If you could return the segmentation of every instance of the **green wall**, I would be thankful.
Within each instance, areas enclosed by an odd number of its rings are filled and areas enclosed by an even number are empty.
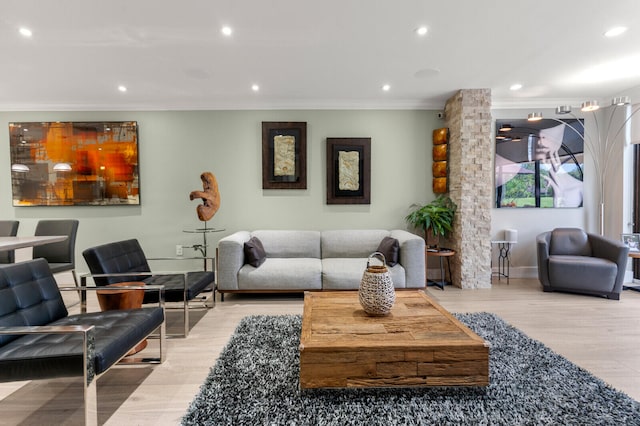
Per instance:
[[[190,201],[188,195],[193,190],[202,188],[199,176],[204,170],[216,174],[221,194],[221,208],[208,225],[226,230],[209,238],[213,248],[219,238],[240,229],[297,229],[406,228],[403,219],[412,203],[429,201],[433,196],[431,189],[431,131],[445,124],[436,117],[436,111],[410,110],[312,110],[287,111],[270,110],[266,111],[174,111],[68,112],[0,112],[0,133],[0,218],[21,220],[19,235],[32,235],[38,218],[79,218],[80,222],[77,244],[78,269],[87,270],[80,254],[85,247],[126,238],[138,238],[149,256],[174,255],[176,244],[188,245],[201,242],[201,236],[182,232],[202,225],[195,212],[198,201]],[[131,207],[12,207],[11,195],[8,123],[14,121],[96,121],[100,120],[136,120],[139,128],[141,206]],[[263,190],[261,180],[261,121],[307,121],[307,190]],[[326,205],[325,143],[327,137],[372,137],[371,205]]]

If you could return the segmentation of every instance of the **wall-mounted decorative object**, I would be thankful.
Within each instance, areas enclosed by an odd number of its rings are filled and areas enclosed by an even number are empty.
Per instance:
[[[262,122],[262,189],[307,189],[306,163],[306,122]]]
[[[583,207],[584,127],[583,119],[543,119],[535,121],[509,119],[496,121],[495,180],[496,208],[513,207],[570,208]]]
[[[371,145],[371,138],[327,138],[326,142],[327,180],[327,204],[370,204]]]
[[[64,206],[140,205],[140,200],[137,121],[120,122],[29,122],[9,123],[13,206]]]
[[[433,193],[440,194],[448,192],[448,141],[449,135],[448,128],[434,129],[432,138],[433,142],[433,147],[432,156],[433,160],[432,171],[433,179],[432,183]]]

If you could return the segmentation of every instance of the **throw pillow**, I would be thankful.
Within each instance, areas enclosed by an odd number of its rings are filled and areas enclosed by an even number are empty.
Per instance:
[[[244,243],[244,247],[245,263],[249,264],[257,268],[258,267],[263,264],[266,259],[266,254],[262,244],[260,240],[256,237],[252,237],[250,240]]]
[[[390,237],[385,237],[378,246],[377,251],[383,254],[385,257],[387,265],[393,267],[398,263],[399,257],[399,242],[397,239]]]

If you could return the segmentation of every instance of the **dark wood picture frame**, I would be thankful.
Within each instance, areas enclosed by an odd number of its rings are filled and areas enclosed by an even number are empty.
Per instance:
[[[262,189],[307,189],[306,152],[306,136],[307,122],[262,122]]]
[[[371,174],[371,138],[326,138],[327,204],[370,204]],[[340,165],[341,152],[348,161],[353,161],[352,168],[358,169],[345,174],[348,169]]]

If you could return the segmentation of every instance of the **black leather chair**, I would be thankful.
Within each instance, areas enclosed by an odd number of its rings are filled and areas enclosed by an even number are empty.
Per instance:
[[[68,238],[64,241],[33,247],[33,259],[42,258],[46,259],[53,274],[62,272],[71,271],[75,285],[78,286],[78,282],[75,270],[75,249],[76,237],[79,224],[79,220],[40,220],[37,224],[34,235],[41,236],[66,235]]]
[[[188,271],[153,273],[150,267],[145,254],[137,239],[131,239],[106,244],[86,249],[82,253],[91,273],[93,280],[98,287],[121,282],[143,282],[150,285],[164,285],[165,302],[182,302],[184,317],[184,338],[189,334],[189,301],[194,299],[207,288],[214,286],[215,277],[213,271]],[[143,303],[156,302],[157,295],[153,293],[145,293]],[[85,286],[87,276],[81,276],[82,286]]]
[[[587,294],[618,300],[622,289],[628,257],[629,248],[620,241],[589,233],[577,228],[557,228],[552,231],[546,232],[537,236],[538,277],[545,292],[560,291]]]
[[[165,316],[162,301],[155,307],[87,313],[69,315],[56,282],[45,259],[37,259],[4,266],[0,270],[0,382],[7,382],[82,376],[84,391],[84,424],[97,424],[97,405],[96,380],[142,341],[159,329],[160,338],[159,356],[132,360],[128,358],[127,363],[162,363],[165,358]],[[162,288],[158,286],[155,290],[161,300]]]
[[[3,220],[0,223],[0,236],[5,237],[12,236],[16,236],[18,229],[19,225],[19,221]],[[9,250],[7,251],[0,251],[0,264],[7,264],[15,262],[15,250]]]

